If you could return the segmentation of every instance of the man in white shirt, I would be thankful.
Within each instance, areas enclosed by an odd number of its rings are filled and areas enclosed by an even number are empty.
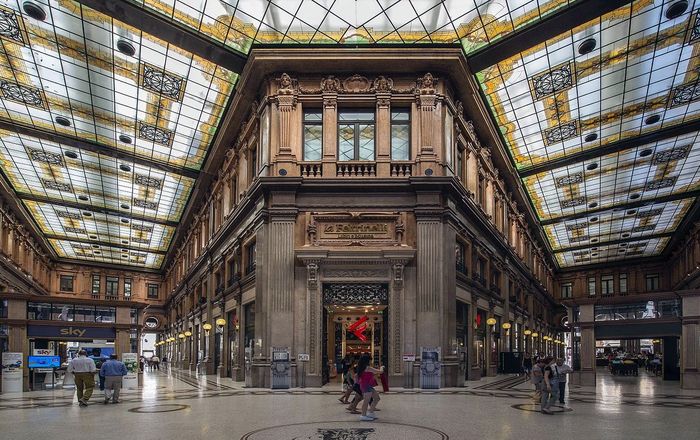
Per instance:
[[[74,374],[77,394],[78,402],[81,407],[85,407],[93,392],[95,384],[94,374],[97,371],[95,363],[93,359],[87,357],[87,354],[85,350],[80,350],[77,358],[73,359],[68,365],[67,372]]]
[[[567,374],[574,371],[569,365],[563,363],[563,358],[558,358],[552,368],[553,375],[558,378],[559,394],[559,403],[565,404],[564,394],[566,387],[566,382]]]

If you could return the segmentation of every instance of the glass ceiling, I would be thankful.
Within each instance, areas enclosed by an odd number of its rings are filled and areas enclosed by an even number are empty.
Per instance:
[[[695,1],[689,1],[686,9],[676,16],[667,11],[676,0],[637,0],[623,7],[529,49],[477,73],[490,110],[497,122],[517,170],[524,173],[534,166],[548,170],[522,178],[523,183],[560,266],[569,266],[618,260],[630,256],[651,256],[662,252],[670,236],[689,210],[694,198],[683,199],[683,193],[700,189],[700,140],[695,132],[597,157],[594,149],[619,141],[698,119],[700,115],[700,22]],[[625,204],[645,201],[659,214],[640,217],[643,209],[625,209]],[[555,160],[559,161],[586,151],[585,160],[555,167],[547,164]],[[604,246],[604,242],[624,240],[628,243],[612,246]],[[647,235],[658,237],[640,242],[630,240]],[[654,203],[660,196],[669,201],[669,195],[674,201]],[[574,222],[567,221],[572,215],[579,219]]]
[[[458,43],[469,53],[542,18],[574,0],[269,0],[136,0],[139,4],[152,9],[193,29],[203,33],[236,50],[247,54],[253,43],[264,44],[391,44],[414,43]]]
[[[45,18],[30,15],[22,8],[22,0],[0,0],[0,119],[11,124],[28,127],[36,132],[35,136],[0,130],[0,162],[4,175],[60,257],[159,269],[196,180],[177,173],[187,169],[190,176],[201,169],[236,82],[238,75],[199,57],[70,0],[43,0],[33,2],[43,9]],[[73,147],[72,139],[93,143],[104,153],[96,153]],[[62,135],[69,145],[51,139],[51,135]]]

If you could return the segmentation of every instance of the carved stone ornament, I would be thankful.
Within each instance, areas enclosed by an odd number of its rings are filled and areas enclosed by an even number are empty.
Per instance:
[[[387,96],[388,97],[377,97],[376,103],[378,107],[383,108],[390,107],[391,102],[391,98]]]
[[[307,228],[308,240],[310,244],[316,246],[318,245],[317,236],[317,226],[316,222],[312,219],[307,226]]]
[[[344,213],[313,213],[309,223],[316,223],[315,242],[311,242],[312,245],[335,246],[400,246],[401,244],[397,237],[402,237],[405,230],[400,213],[358,213],[346,212]],[[400,231],[396,231],[397,224]]]
[[[308,288],[312,290],[316,289],[318,285],[318,269],[319,267],[317,263],[307,263],[307,278]]]
[[[297,86],[297,80],[292,78],[286,73],[282,73],[282,75],[277,79],[279,86],[279,94],[292,94],[296,92]]]
[[[369,80],[365,77],[358,74],[354,74],[343,82],[343,88],[346,93],[360,93],[369,92],[371,84]]]
[[[402,289],[403,285],[403,280],[404,264],[398,263],[392,264],[392,277],[395,289],[398,290]]]
[[[329,75],[321,80],[320,88],[323,93],[331,93],[335,92],[336,93],[341,90],[341,84],[339,79],[332,75]]]
[[[437,79],[433,77],[432,73],[426,73],[424,76],[418,79],[416,84],[416,88],[419,94],[423,95],[430,94],[435,94],[436,92]]]
[[[384,76],[378,76],[373,82],[372,86],[372,90],[377,93],[390,93],[393,88],[393,80]]]
[[[324,274],[324,278],[347,278],[351,279],[374,278],[385,278],[387,275],[386,270],[382,269],[324,269],[323,276]]]
[[[456,104],[456,113],[458,117],[463,117],[464,114],[464,110],[463,105],[461,101],[456,101],[455,106]],[[472,128],[473,130],[473,125]]]

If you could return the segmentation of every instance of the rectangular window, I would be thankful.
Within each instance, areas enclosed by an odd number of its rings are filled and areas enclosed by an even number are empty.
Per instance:
[[[588,293],[591,297],[592,296],[596,295],[596,278],[594,277],[589,277],[588,280]]]
[[[237,201],[237,182],[238,176],[234,174],[231,178],[230,185],[230,206],[232,210],[235,205],[236,205]]]
[[[63,292],[73,292],[74,288],[74,277],[70,275],[60,275],[60,291]]]
[[[8,300],[6,299],[0,299],[0,318],[7,318],[8,316]]]
[[[570,281],[566,283],[562,283],[561,288],[561,298],[565,299],[568,298],[572,298],[573,285]]]
[[[257,148],[253,147],[249,150],[250,167],[249,180],[249,182],[252,182],[257,176],[258,169],[257,156]]]
[[[95,322],[95,306],[77,305],[75,307],[75,321],[80,322]]]
[[[460,144],[457,148],[456,165],[455,175],[463,181],[466,181],[464,173],[464,150]]]
[[[627,293],[627,274],[620,274],[619,277],[619,289],[620,293],[624,294]]]
[[[130,278],[125,278],[124,283],[124,297],[126,298],[130,298],[132,294],[132,279]]]
[[[374,160],[375,148],[375,116],[374,111],[349,111],[340,111],[338,115],[338,161],[370,161]]]
[[[111,297],[115,297],[118,296],[118,284],[119,280],[118,277],[113,277],[107,276],[106,279],[106,295]]]
[[[314,110],[310,111],[305,111],[303,119],[303,161],[320,161],[322,157],[322,138],[323,134],[322,125],[322,112],[318,110]]]
[[[410,110],[391,110],[391,159],[395,161],[406,161],[410,160]]]
[[[100,292],[100,280],[101,276],[98,274],[93,274],[92,277],[92,295],[95,296],[99,296]]]
[[[467,275],[467,271],[465,259],[465,246],[461,241],[457,241],[455,250],[456,264],[456,268],[457,272]]]
[[[246,251],[246,259],[247,263],[246,270],[246,274],[254,273],[256,265],[256,243],[254,242],[247,246]]]
[[[659,275],[657,274],[649,274],[651,275],[646,275],[646,290],[649,291],[655,291],[659,289]]]
[[[97,306],[99,307],[95,307],[95,313],[96,317],[95,320],[96,322],[111,323],[115,322],[116,314],[116,308],[112,307],[101,307]]]
[[[603,275],[601,278],[601,293],[604,295],[613,294],[614,292],[614,280],[613,275]]]
[[[73,305],[69,304],[60,304],[54,303],[52,306],[51,320],[62,321],[74,321],[74,314]]]
[[[29,302],[27,305],[27,318],[30,320],[47,320],[51,319],[51,303],[35,303]]]
[[[158,299],[158,284],[155,284],[149,283],[147,289],[147,297],[150,299]]]

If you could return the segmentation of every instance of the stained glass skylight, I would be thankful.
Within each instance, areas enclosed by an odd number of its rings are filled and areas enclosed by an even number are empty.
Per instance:
[[[139,0],[139,4],[161,13],[242,53],[248,53],[253,44],[391,44],[414,43],[461,43],[467,53],[493,42],[569,4],[570,0],[297,0]]]
[[[518,171],[527,175],[521,179],[560,266],[593,264],[633,257],[657,255],[664,250],[670,235],[682,222],[696,198],[683,195],[700,190],[700,150],[698,132],[669,136],[659,140],[615,149],[613,153],[596,155],[595,150],[613,143],[685,124],[700,118],[700,24],[697,1],[683,2],[685,7],[670,7],[679,0],[637,0],[476,73],[487,102]]]
[[[59,257],[83,259],[98,262],[135,265],[156,268],[160,266],[191,193],[196,174],[202,167],[237,80],[236,74],[200,57],[70,0],[34,0],[46,17],[28,14],[20,0],[0,0],[0,117],[5,127],[22,126],[28,129],[0,130],[0,161],[3,173]],[[76,147],[81,142],[90,142],[99,153]],[[101,246],[99,253],[92,246]],[[36,136],[25,134],[33,130]]]

